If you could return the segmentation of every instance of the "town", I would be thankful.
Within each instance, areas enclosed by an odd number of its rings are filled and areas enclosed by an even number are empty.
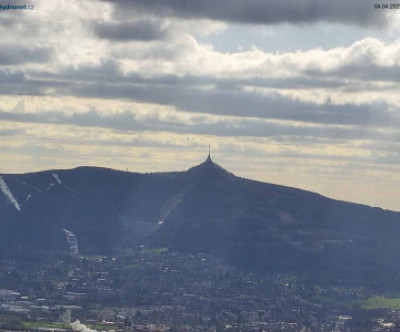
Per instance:
[[[294,276],[242,271],[206,254],[187,254],[171,252],[166,248],[152,249],[139,247],[115,257],[95,257],[61,256],[53,259],[52,263],[23,262],[8,259],[1,261],[0,289],[0,331],[51,331],[60,332],[68,330],[85,331],[95,330],[108,331],[205,331],[362,331],[396,331],[400,317],[396,310],[374,310],[375,318],[369,313],[364,320],[354,317],[345,311],[346,307],[317,301],[323,292],[334,292],[299,284]],[[343,289],[335,292],[341,296],[353,299],[360,293]]]

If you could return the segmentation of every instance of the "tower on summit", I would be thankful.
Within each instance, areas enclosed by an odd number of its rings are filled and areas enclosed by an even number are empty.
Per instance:
[[[211,153],[210,144],[209,147],[209,151],[208,156],[206,160],[206,162],[212,162],[211,157]]]

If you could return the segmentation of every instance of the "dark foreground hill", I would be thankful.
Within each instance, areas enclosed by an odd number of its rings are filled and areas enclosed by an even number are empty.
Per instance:
[[[254,181],[237,177],[223,169],[208,158],[205,162],[184,172],[141,174],[89,167],[16,175],[0,175],[0,249],[3,256],[22,256],[40,252],[69,252],[83,254],[115,254],[124,249],[144,244],[155,247],[163,247],[186,252],[207,252],[224,258],[230,262],[249,269],[297,274],[313,280],[379,287],[383,285],[400,285],[400,213],[330,199],[317,194],[297,189]]]

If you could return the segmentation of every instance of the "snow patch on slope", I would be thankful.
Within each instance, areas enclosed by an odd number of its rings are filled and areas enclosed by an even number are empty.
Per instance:
[[[70,187],[66,185],[63,185],[65,189],[66,189],[75,194],[78,195],[82,196],[82,193],[81,193]]]
[[[52,175],[57,182],[58,184],[62,184],[62,183],[58,175],[56,174],[58,173],[52,173]]]
[[[54,183],[50,183],[47,187],[46,190],[47,191],[53,188],[54,188],[55,184]]]
[[[10,190],[8,186],[2,177],[0,175],[0,189],[4,194],[7,198],[10,204],[14,205],[14,206],[19,212],[21,209],[21,208],[17,200],[14,196]]]
[[[19,182],[34,189],[39,192],[41,192],[41,189],[33,185],[27,183],[23,181],[17,181]]]
[[[64,231],[67,238],[68,243],[69,243],[71,255],[75,255],[76,257],[79,253],[78,248],[78,242],[76,237],[73,232],[70,231],[66,229],[61,229]]]

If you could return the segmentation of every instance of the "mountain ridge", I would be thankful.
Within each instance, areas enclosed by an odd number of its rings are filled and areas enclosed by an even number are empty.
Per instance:
[[[135,173],[99,167],[83,166],[67,170],[50,170],[33,173],[0,175],[20,206],[19,211],[6,190],[0,191],[0,254],[12,255],[14,251],[38,250],[46,252],[73,253],[70,244],[76,240],[79,254],[116,254],[128,248],[144,244],[153,247],[167,247],[173,250],[189,252],[208,252],[248,269],[299,273],[324,276],[329,272],[330,280],[340,278],[350,282],[370,283],[383,271],[393,274],[389,278],[393,283],[400,280],[400,246],[396,238],[400,231],[400,213],[375,207],[332,199],[310,191],[237,177],[212,161],[210,157],[200,164],[181,172]]]
[[[60,168],[48,169],[36,171],[21,173],[0,173],[0,176],[19,176],[23,175],[48,173],[59,172],[65,172],[77,170],[86,170],[90,169],[112,171],[112,172],[142,175],[176,175],[185,173],[190,171],[206,163],[208,159],[195,166],[190,167],[186,170],[174,171],[141,172],[130,171],[117,169],[109,167],[87,165],[83,165],[70,168]],[[261,180],[253,179],[240,176],[228,171],[224,168],[211,160],[211,162],[219,168],[228,174],[232,175],[237,178],[255,182],[268,185],[273,186],[292,189],[314,194],[332,200],[345,203],[354,204],[371,208],[375,208],[390,212],[400,213],[400,211],[373,205],[336,198],[331,197],[327,195],[308,189],[301,188],[289,185],[285,185],[276,183],[268,182]]]

